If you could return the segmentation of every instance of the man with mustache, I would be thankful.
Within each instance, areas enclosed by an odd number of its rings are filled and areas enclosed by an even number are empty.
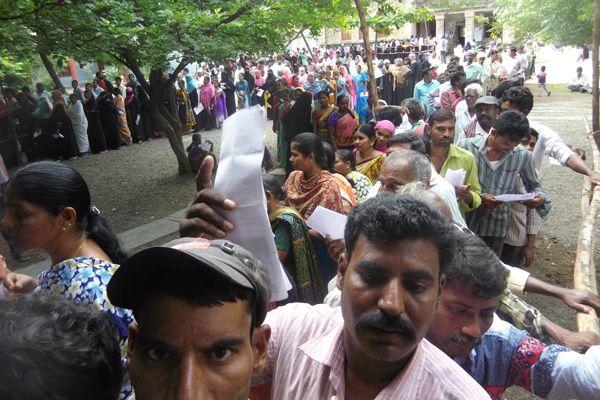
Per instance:
[[[464,128],[462,134],[462,138],[468,138],[479,135],[488,135],[499,113],[498,100],[493,96],[481,96],[475,102],[475,113],[476,117],[468,124]]]
[[[473,210],[480,206],[481,202],[480,191],[477,169],[473,154],[453,144],[455,136],[455,120],[453,111],[443,109],[434,112],[430,117],[426,132],[424,139],[427,144],[427,152],[430,159],[436,170],[440,175],[445,177],[449,169],[454,170],[463,170],[465,173],[464,181],[459,185],[455,187],[456,196],[459,202],[460,209],[463,214]]]
[[[330,399],[333,395],[340,399],[400,398],[405,399],[458,399],[473,400],[490,398],[485,391],[470,378],[467,373],[424,338],[430,327],[440,291],[444,284],[443,270],[454,250],[454,227],[443,215],[418,200],[383,193],[355,208],[349,215],[345,235],[347,255],[340,258],[338,270],[338,286],[341,290],[341,307],[333,309],[325,305],[291,304],[276,309],[269,313],[265,322],[271,329],[267,365],[264,372],[253,378],[253,385],[264,383],[271,386],[265,398],[282,399]],[[210,181],[211,159],[207,158],[199,174],[198,185],[199,192],[193,205],[189,207],[180,225],[180,234],[188,236],[220,237],[235,228],[223,215],[223,210],[235,210],[235,203],[212,190]],[[263,398],[259,393],[250,396],[255,400]]]
[[[487,398],[486,393],[424,338],[435,311],[438,295],[444,284],[443,270],[454,249],[453,227],[445,217],[422,202],[411,198],[384,193],[354,208],[348,218],[345,236],[348,257],[342,256],[339,263],[337,284],[341,291],[341,307],[331,308],[325,305],[291,304],[276,309],[268,314],[265,324],[271,327],[267,369],[252,383],[271,382],[271,398],[326,399],[336,396],[340,399],[476,399]]]
[[[548,346],[494,315],[499,306],[498,296],[505,292],[508,271],[488,247],[478,238],[470,233],[462,233],[457,236],[458,247],[454,257],[445,270],[446,284],[440,296],[433,323],[426,337],[463,367],[477,382],[483,386],[493,399],[500,399],[503,392],[512,385],[519,385],[537,396],[553,399],[598,399],[600,395],[600,346],[593,346],[584,354],[575,353],[560,345]]]

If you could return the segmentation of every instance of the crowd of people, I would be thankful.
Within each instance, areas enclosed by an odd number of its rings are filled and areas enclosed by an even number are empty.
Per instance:
[[[277,137],[277,163],[286,170],[285,179],[266,173],[262,182],[278,260],[291,285],[286,300],[271,301],[271,285],[265,266],[249,251],[227,239],[230,233],[254,228],[234,225],[229,219],[237,204],[213,189],[214,158],[207,155],[197,166],[197,194],[180,222],[180,239],[127,256],[92,200],[87,184],[79,173],[64,163],[43,161],[27,165],[3,181],[5,212],[0,224],[3,237],[17,253],[39,248],[50,256],[53,264],[36,278],[12,271],[0,255],[0,335],[0,394],[3,399],[263,399],[499,399],[507,388],[517,384],[539,397],[554,399],[596,399],[600,397],[600,337],[593,333],[568,331],[519,297],[525,292],[555,297],[579,312],[600,312],[600,298],[589,292],[556,286],[532,276],[526,269],[534,262],[536,236],[553,206],[540,178],[544,155],[600,185],[600,175],[585,164],[582,150],[571,148],[555,131],[529,117],[535,97],[523,83],[530,65],[517,49],[508,51],[515,64],[507,69],[492,48],[489,54],[490,72],[473,51],[436,68],[426,52],[410,53],[377,77],[381,95],[390,94],[389,101],[369,105],[365,96],[367,76],[358,45],[347,49],[333,47],[286,53],[268,61],[244,55],[222,67],[202,64],[195,74],[186,69],[177,81],[181,120],[192,130],[214,128],[235,111],[256,104],[266,107]],[[343,240],[324,237],[305,223],[319,206],[347,217]],[[382,54],[400,53],[395,42],[383,43]]]

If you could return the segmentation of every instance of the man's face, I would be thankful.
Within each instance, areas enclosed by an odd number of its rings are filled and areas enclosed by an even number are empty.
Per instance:
[[[428,71],[427,72],[424,76],[423,80],[427,83],[431,82],[432,78],[431,73],[432,72]]]
[[[75,89],[78,87],[78,82],[76,81],[72,81],[72,88]]]
[[[480,341],[482,336],[490,327],[493,321],[494,313],[499,304],[497,298],[486,299],[479,296],[470,288],[463,283],[447,282],[439,297],[439,304],[436,310],[434,321],[426,338],[450,357],[468,357],[471,351]]]
[[[338,286],[341,290],[341,305],[344,322],[344,332],[346,352],[357,352],[372,359],[387,362],[397,362],[408,358],[428,331],[432,322],[440,289],[443,284],[440,278],[438,249],[429,239],[403,239],[384,244],[377,244],[360,235],[348,262],[342,261],[339,266],[338,279]]]
[[[389,192],[394,193],[399,187],[407,184],[413,181],[413,169],[406,161],[402,160],[396,160],[398,161],[386,162],[382,165],[378,179],[382,185],[380,191],[383,192]]]
[[[475,108],[476,115],[479,123],[483,129],[488,133],[491,128],[493,123],[496,119],[498,115],[498,108],[496,105],[486,104],[478,104]]]
[[[469,108],[475,107],[474,106],[474,105],[479,96],[478,95],[477,91],[473,89],[470,89],[465,91],[465,100]]]
[[[248,399],[251,375],[262,368],[269,336],[269,327],[255,329],[251,335],[251,318],[246,301],[228,302],[210,307],[196,306],[163,293],[150,294],[136,315],[137,324],[130,327],[128,358],[128,371],[138,400],[209,399],[213,400]]]
[[[525,138],[521,141],[521,145],[528,150],[531,151],[534,149],[538,139],[535,135],[531,134],[530,133],[529,137]]]
[[[491,129],[490,134],[493,139],[492,146],[493,149],[501,153],[506,153],[514,150],[515,147],[520,144],[520,141],[516,140],[509,139],[508,137],[500,135],[500,133],[493,128]]]
[[[430,134],[432,142],[436,145],[440,147],[449,147],[453,143],[455,135],[455,124],[454,120],[447,120],[445,121],[437,121],[433,122],[430,128]]]

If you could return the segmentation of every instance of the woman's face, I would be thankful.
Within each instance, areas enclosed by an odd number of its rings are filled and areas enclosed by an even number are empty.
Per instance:
[[[385,129],[377,129],[376,132],[376,138],[375,142],[377,146],[387,146],[388,141],[389,139],[392,135],[392,133]]]
[[[295,83],[299,83],[299,77],[296,75],[294,75],[292,79],[293,82]]]
[[[355,131],[357,132],[354,135],[354,142],[355,146],[358,151],[362,151],[367,150],[373,147],[374,141],[374,139],[369,139],[369,137],[365,134],[359,131]]]
[[[15,251],[21,252],[33,249],[37,249],[48,250],[54,240],[60,233],[62,228],[66,226],[66,222],[60,215],[54,216],[50,214],[40,206],[21,199],[11,194],[10,189],[6,193],[5,205],[6,210],[1,222],[2,235]]]
[[[348,111],[349,107],[349,100],[347,97],[343,97],[337,104],[339,111],[344,113]]]
[[[351,167],[345,162],[340,158],[338,154],[336,154],[335,157],[334,171],[345,176],[346,175],[350,172],[351,172]]]
[[[294,168],[296,170],[304,172],[308,170],[312,163],[313,159],[310,154],[305,156],[299,151],[295,143],[292,141],[291,148],[291,156],[289,160]]]
[[[329,104],[329,96],[325,94],[321,94],[319,97],[319,101],[322,107],[327,107]]]

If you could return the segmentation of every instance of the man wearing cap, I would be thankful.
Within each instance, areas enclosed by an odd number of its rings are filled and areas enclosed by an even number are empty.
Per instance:
[[[494,96],[481,96],[475,102],[475,111],[476,117],[467,125],[465,127],[463,131],[460,135],[462,139],[480,135],[487,135],[492,128],[493,124],[497,117],[499,112],[498,101]]]
[[[460,171],[464,171],[464,180],[458,184],[454,183],[454,188],[460,209],[462,215],[475,209],[480,206],[481,202],[480,191],[477,168],[473,154],[453,144],[455,132],[455,125],[454,114],[449,110],[437,110],[430,117],[426,132],[425,141],[430,143],[427,147],[428,155],[437,172],[445,178],[449,170]]]
[[[271,384],[270,395],[264,398],[281,399],[329,399],[333,396],[342,399],[386,398],[419,399],[487,399],[488,395],[466,373],[423,338],[431,324],[439,292],[444,283],[443,269],[454,250],[453,227],[444,216],[417,200],[384,193],[356,207],[349,215],[345,233],[347,256],[340,259],[337,285],[341,290],[341,308],[332,309],[325,305],[291,304],[272,310],[265,321],[271,330],[266,368],[253,378],[253,384]],[[223,235],[235,228],[222,215],[223,210],[234,210],[236,204],[210,189],[210,157],[199,174],[199,191],[194,205],[189,208],[180,226],[180,233],[187,235]],[[263,398],[259,394],[252,399]]]
[[[137,253],[121,265],[108,284],[108,295],[113,305],[131,309],[137,322],[130,325],[128,355],[128,369],[137,400],[171,399],[248,399],[251,375],[263,369],[270,332],[268,327],[261,327],[265,317],[270,296],[265,268],[244,248],[226,241],[184,238],[172,241],[160,247],[153,247]]]

